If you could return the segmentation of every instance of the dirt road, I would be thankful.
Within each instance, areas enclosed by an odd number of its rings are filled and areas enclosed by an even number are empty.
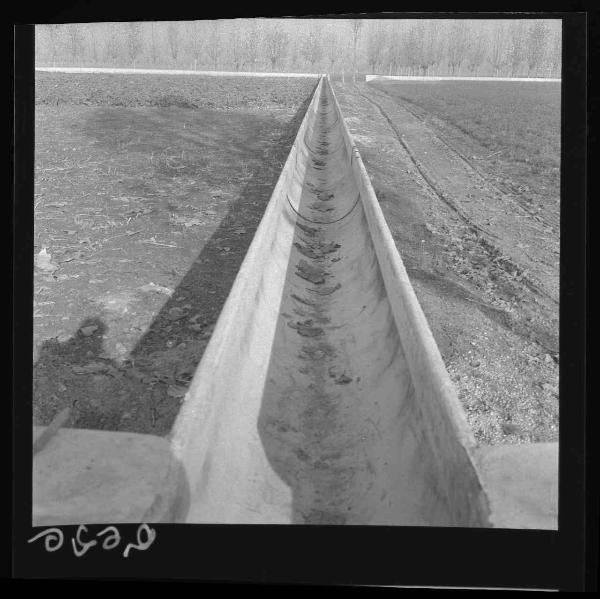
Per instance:
[[[546,215],[533,212],[515,195],[500,190],[490,176],[481,170],[447,138],[440,135],[404,103],[368,84],[334,85],[348,127],[358,145],[387,220],[447,366],[453,378],[477,439],[486,443],[558,440],[558,325],[559,247],[558,224]]]

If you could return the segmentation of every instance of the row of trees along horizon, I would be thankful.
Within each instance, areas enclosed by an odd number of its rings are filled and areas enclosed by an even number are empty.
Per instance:
[[[82,23],[37,25],[35,30],[36,66],[92,66],[142,68],[170,68],[198,70],[334,73],[370,73],[384,75],[418,75],[560,77],[561,63],[561,20],[523,19],[502,20],[378,19],[256,19],[245,19],[161,22]]]

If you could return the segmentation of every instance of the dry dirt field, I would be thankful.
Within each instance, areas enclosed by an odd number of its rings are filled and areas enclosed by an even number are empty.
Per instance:
[[[315,80],[250,80],[168,76],[72,75],[40,73],[36,80],[34,252],[39,256],[34,276],[34,423],[47,424],[63,407],[72,407],[70,426],[168,434],[192,375],[211,336],[211,332],[268,201],[308,103]]]
[[[384,83],[335,86],[342,111],[360,150],[390,228],[478,441],[491,444],[558,440],[558,358],[560,84],[548,83],[480,82]]]
[[[269,198],[315,85],[315,80],[292,80],[40,73],[36,75],[35,211],[34,342],[34,422],[46,425],[62,407],[72,406],[70,426],[167,434]],[[363,157],[385,215],[478,440],[488,443],[558,440],[558,166],[560,90],[552,84],[508,84],[492,89],[482,82],[445,90],[445,84],[334,84],[334,90]]]

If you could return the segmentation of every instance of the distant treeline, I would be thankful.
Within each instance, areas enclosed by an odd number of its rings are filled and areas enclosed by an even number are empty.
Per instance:
[[[100,23],[36,25],[36,65],[41,66],[100,66],[174,68],[201,70],[374,73],[392,75],[474,75],[559,77],[561,69],[561,24],[559,20],[523,19],[504,20],[350,19],[235,19],[210,21]]]

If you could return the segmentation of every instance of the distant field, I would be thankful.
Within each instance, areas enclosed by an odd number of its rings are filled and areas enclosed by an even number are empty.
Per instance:
[[[100,106],[148,106],[192,108],[206,108],[222,110],[241,109],[294,109],[303,102],[317,83],[310,79],[268,79],[233,77],[209,77],[197,76],[183,77],[176,75],[114,74],[87,73],[83,74],[65,73],[35,72],[35,104],[58,105],[62,104]]]
[[[509,190],[524,193],[532,202],[547,205],[546,199],[552,199],[556,210],[559,195],[560,155],[560,83],[538,82],[395,82],[384,81],[369,84],[397,99],[436,130],[445,134],[460,151],[478,167],[485,171]]]

